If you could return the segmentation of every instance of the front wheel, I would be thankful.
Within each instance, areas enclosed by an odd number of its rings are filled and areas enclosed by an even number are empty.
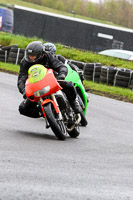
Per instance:
[[[59,140],[65,140],[66,138],[66,129],[63,121],[59,119],[59,117],[54,108],[53,109],[53,105],[50,103],[43,106],[44,107],[44,111],[47,119],[52,130],[56,136]]]

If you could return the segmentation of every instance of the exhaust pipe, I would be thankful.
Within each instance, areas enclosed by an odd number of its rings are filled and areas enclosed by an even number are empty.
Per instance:
[[[67,131],[71,132],[75,127],[75,126],[79,124],[81,120],[81,116],[79,112],[77,115],[77,117],[78,117],[75,123],[69,128],[67,126]]]

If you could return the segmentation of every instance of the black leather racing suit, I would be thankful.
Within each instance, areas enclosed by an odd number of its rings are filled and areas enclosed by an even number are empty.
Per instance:
[[[42,58],[38,64],[42,64],[43,65],[47,68],[52,68],[55,73],[55,77],[60,80],[60,76],[64,75],[64,79],[67,74],[68,71],[66,66],[60,61],[49,53],[45,53],[44,57]],[[23,94],[25,93],[25,83],[28,77],[28,69],[34,64],[26,62],[25,58],[23,58],[20,64],[20,72],[19,72],[17,85],[20,93]],[[31,117],[35,118],[40,117],[39,112],[39,111],[37,108],[37,104],[32,102],[27,99],[20,104],[19,109],[20,114],[30,117]],[[69,101],[70,102],[75,101],[76,95],[76,91],[72,82],[63,83],[63,82],[59,84],[62,86],[63,90],[66,94]]]

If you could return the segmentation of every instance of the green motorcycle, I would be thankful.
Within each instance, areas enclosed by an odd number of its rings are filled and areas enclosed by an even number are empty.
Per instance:
[[[80,122],[82,126],[86,126],[88,123],[86,117],[85,117],[87,109],[88,101],[87,95],[84,87],[82,83],[79,75],[76,71],[72,70],[72,69],[66,62],[65,66],[66,65],[68,69],[68,73],[65,79],[67,81],[71,81],[73,82],[77,92],[78,96],[79,103],[81,107],[82,111],[80,114],[81,114],[81,122]]]

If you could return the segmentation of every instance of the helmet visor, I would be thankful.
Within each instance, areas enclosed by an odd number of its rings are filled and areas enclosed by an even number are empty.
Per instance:
[[[36,52],[38,53],[26,51],[25,53],[25,57],[27,61],[33,63],[31,62],[35,62],[41,58],[42,54],[42,52]]]

